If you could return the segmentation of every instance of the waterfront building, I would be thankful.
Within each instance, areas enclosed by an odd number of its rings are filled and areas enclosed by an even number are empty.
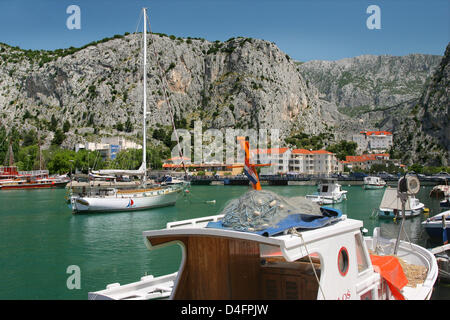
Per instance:
[[[250,151],[250,162],[257,164],[272,164],[271,166],[265,167],[261,167],[261,174],[286,174],[289,170],[289,163],[291,156],[291,150],[288,148],[271,148],[267,149],[254,149]]]
[[[338,160],[335,155],[335,154],[326,150],[315,150],[297,149],[292,150],[291,157],[289,163],[289,172],[314,175],[319,174],[327,174],[338,173],[343,171],[343,167]]]

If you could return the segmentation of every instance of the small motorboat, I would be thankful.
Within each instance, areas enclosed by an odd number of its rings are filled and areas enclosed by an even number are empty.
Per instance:
[[[364,177],[364,183],[363,185],[364,189],[368,190],[373,189],[381,189],[385,187],[386,187],[386,182],[382,179],[379,177],[371,176],[367,176],[369,177]]]
[[[378,212],[378,218],[399,218],[401,214],[402,209],[400,200],[397,196],[397,189],[389,187],[385,190]],[[419,201],[414,195],[409,195],[405,205],[405,217],[409,218],[417,216],[421,214],[425,208],[424,204]]]
[[[306,198],[321,205],[325,205],[339,203],[346,199],[346,195],[347,191],[346,190],[342,190],[342,186],[338,183],[336,179],[322,179],[318,182],[317,193],[311,195],[307,195]]]
[[[450,239],[450,210],[447,210],[427,219],[421,223],[426,231],[430,238],[437,240],[441,240],[445,243],[446,239]]]

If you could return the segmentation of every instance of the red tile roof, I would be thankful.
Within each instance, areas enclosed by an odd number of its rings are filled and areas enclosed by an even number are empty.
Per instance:
[[[376,135],[392,135],[392,133],[387,131],[360,131],[361,134],[366,134],[368,136],[373,135],[371,134]]]
[[[360,162],[371,161],[375,160],[379,157],[385,157],[389,158],[389,154],[388,153],[385,153],[381,154],[365,154],[358,156],[346,156],[346,163],[353,162]]]
[[[284,154],[287,150],[288,152],[289,148],[271,148],[269,149],[255,149],[251,150],[251,153],[258,154]]]
[[[294,154],[334,154],[326,150],[316,150],[298,149],[293,149],[292,152]]]

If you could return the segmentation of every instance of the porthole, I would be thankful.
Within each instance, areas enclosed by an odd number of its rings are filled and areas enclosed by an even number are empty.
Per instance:
[[[339,252],[338,257],[338,267],[339,273],[343,276],[345,276],[347,274],[349,267],[349,258],[347,249],[344,247],[342,247]]]

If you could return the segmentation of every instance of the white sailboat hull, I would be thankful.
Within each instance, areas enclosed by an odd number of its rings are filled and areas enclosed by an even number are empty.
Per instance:
[[[102,212],[125,211],[130,211],[175,205],[180,190],[175,191],[171,191],[161,194],[154,195],[150,194],[145,195],[141,194],[138,195],[130,194],[100,197],[86,197],[72,196],[71,199],[72,209],[75,213],[90,212]]]

